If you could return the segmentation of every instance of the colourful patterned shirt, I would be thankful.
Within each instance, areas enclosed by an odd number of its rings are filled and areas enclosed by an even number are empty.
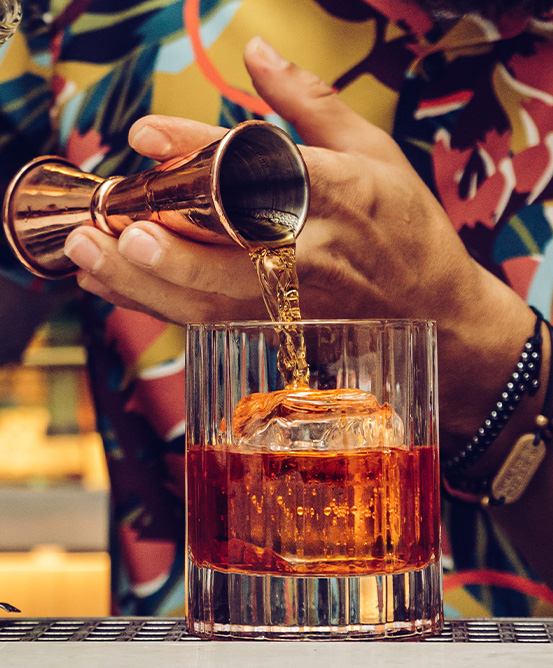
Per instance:
[[[551,317],[553,290],[553,140],[553,21],[522,19],[495,24],[475,16],[435,23],[426,13],[399,0],[92,0],[23,0],[24,22],[16,36],[0,49],[0,179],[4,187],[19,166],[38,154],[56,153],[101,176],[136,173],[151,164],[128,148],[127,131],[136,119],[151,112],[186,117],[229,127],[247,118],[262,117],[286,127],[256,96],[242,62],[243,48],[252,36],[261,35],[291,61],[313,71],[335,86],[345,101],[366,118],[391,133],[447,210],[452,222],[472,255],[546,315]],[[81,312],[99,429],[104,440],[112,488],[113,613],[129,615],[182,614],[184,610],[184,358],[182,329],[83,295]],[[523,561],[480,509],[444,502],[444,554],[446,615],[544,616],[553,613],[553,595],[533,578]],[[55,282],[42,282],[22,272],[6,249],[0,248],[3,273],[33,289],[56,289]]]

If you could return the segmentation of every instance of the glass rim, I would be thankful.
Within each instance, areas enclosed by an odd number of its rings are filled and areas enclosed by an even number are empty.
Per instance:
[[[374,326],[407,327],[411,326],[420,327],[436,327],[436,320],[420,318],[419,319],[401,318],[369,318],[365,319],[303,319],[295,321],[269,320],[249,320],[239,321],[235,320],[215,322],[204,322],[188,323],[184,326],[189,329],[208,329],[212,330],[233,329],[249,329],[300,326],[298,327],[331,326],[358,326],[363,327]]]

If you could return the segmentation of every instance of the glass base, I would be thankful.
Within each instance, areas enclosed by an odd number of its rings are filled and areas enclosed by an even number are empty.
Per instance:
[[[191,634],[204,638],[264,639],[269,640],[340,640],[400,638],[437,633],[443,628],[442,575],[441,562],[432,563],[423,568],[398,574],[337,577],[309,577],[260,575],[226,572],[198,566],[189,559],[188,570],[188,629]]]

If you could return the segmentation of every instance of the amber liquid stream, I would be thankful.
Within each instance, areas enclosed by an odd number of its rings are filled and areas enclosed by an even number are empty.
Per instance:
[[[256,268],[263,298],[271,319],[283,322],[299,322],[301,318],[299,303],[299,283],[296,269],[295,244],[291,244],[275,249],[268,249],[264,248],[251,252],[250,256]],[[279,329],[280,345],[278,356],[279,369],[287,386],[302,385],[308,386],[309,376],[309,370],[305,357],[305,347],[301,327],[296,327],[292,325]]]

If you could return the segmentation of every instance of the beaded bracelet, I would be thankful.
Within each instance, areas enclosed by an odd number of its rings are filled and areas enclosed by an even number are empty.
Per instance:
[[[516,367],[499,400],[488,417],[472,438],[458,454],[442,463],[442,478],[445,492],[454,498],[471,502],[481,502],[486,498],[490,504],[505,502],[505,498],[496,499],[491,492],[491,485],[496,480],[467,478],[463,475],[464,471],[481,459],[501,432],[514,412],[527,391],[530,397],[535,395],[540,385],[539,381],[542,357],[541,350],[542,342],[541,327],[544,320],[542,314],[531,306],[537,317],[533,334],[526,342]],[[539,417],[549,415],[550,405],[553,401],[553,382],[549,382],[546,400],[547,404]],[[549,419],[545,418],[548,426]]]
[[[553,436],[551,425],[553,413],[553,356],[550,363],[548,381],[543,406],[540,414],[535,417],[535,428],[533,432],[521,435],[518,439],[496,475],[489,482],[487,486],[487,494],[480,499],[481,505],[500,505],[518,500],[522,495],[545,457],[546,451],[545,441],[549,441]],[[553,355],[553,330],[551,324],[545,320],[548,332],[550,344],[550,350]]]

